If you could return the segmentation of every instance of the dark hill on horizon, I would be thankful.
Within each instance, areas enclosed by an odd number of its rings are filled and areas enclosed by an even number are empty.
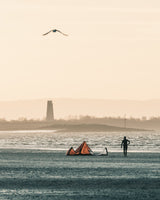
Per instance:
[[[58,120],[60,121],[46,122],[48,121],[6,121],[0,122],[0,131],[15,130],[55,130],[65,132],[75,132],[79,131],[90,132],[100,132],[109,131],[107,132],[113,131],[117,132],[118,131],[146,131],[145,129],[133,128],[126,128],[117,126],[113,126],[105,124],[99,123],[100,124],[92,123],[81,123],[81,121],[75,121],[77,122],[69,121],[61,120],[63,121]]]
[[[113,126],[106,125],[100,124],[65,124],[63,125],[53,125],[41,128],[43,129],[47,129],[52,130],[53,128],[53,130],[55,129],[61,132],[112,132],[129,131],[147,131],[143,129],[127,128],[125,128]]]

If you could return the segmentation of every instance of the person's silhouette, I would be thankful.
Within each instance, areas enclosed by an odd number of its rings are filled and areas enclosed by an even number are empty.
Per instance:
[[[126,139],[126,137],[125,135],[123,141],[122,139],[121,147],[121,149],[123,145],[123,150],[124,156],[127,156],[127,150],[128,146],[130,143],[130,141]]]
[[[107,147],[105,147],[106,154],[108,157],[108,151]]]

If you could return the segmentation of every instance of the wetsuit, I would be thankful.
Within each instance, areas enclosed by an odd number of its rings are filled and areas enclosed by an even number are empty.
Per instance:
[[[124,139],[123,141],[122,139],[121,148],[123,144],[123,150],[124,156],[127,156],[127,150],[128,146],[130,143],[130,141],[125,138]]]

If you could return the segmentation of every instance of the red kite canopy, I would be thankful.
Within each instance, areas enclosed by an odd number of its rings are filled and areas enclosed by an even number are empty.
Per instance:
[[[76,150],[75,152],[72,146],[67,152],[66,155],[92,155],[93,154],[92,151],[85,141],[76,149]]]
[[[72,146],[67,152],[66,155],[75,155],[75,152]]]

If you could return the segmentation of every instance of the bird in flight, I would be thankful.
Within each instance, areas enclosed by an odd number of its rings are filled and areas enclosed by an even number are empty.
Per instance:
[[[59,30],[55,29],[52,30],[51,30],[48,32],[43,34],[43,36],[44,36],[50,33],[51,32],[58,32],[64,35],[64,36],[68,36],[68,35],[64,33]]]

